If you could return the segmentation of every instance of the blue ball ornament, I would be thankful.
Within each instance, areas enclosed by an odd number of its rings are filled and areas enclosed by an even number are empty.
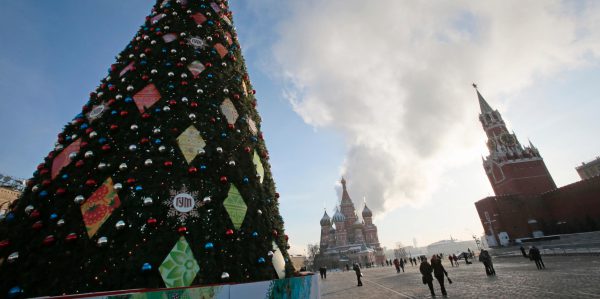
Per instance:
[[[226,138],[227,136],[227,134],[225,133],[221,133],[221,138]]]
[[[80,127],[80,129],[87,129],[88,127],[88,125],[84,123],[84,125],[83,123]]]
[[[165,65],[167,67],[171,67],[172,65],[172,63],[170,62],[166,62]]]
[[[137,191],[139,191],[143,190],[142,186],[139,186],[139,185],[135,187],[136,192]]]
[[[162,53],[166,53],[167,51],[167,50],[163,48],[161,51]]]
[[[207,166],[205,165],[200,165],[200,169],[201,171],[205,171],[207,168]]]
[[[8,298],[16,298],[21,295],[21,294],[23,291],[20,287],[16,286],[12,288],[11,288],[8,293]]]
[[[65,180],[69,178],[68,174],[64,174],[60,177],[64,180]]]
[[[48,196],[48,192],[44,190],[45,191],[41,191],[39,194],[39,197],[44,198]]]
[[[140,62],[141,65],[146,65],[147,63],[147,61],[145,60],[143,60],[141,61]]]
[[[126,97],[124,101],[127,103],[129,103],[133,102],[133,99],[130,97]]]
[[[111,113],[111,115],[115,115],[119,113],[115,110],[112,110]]]
[[[243,179],[243,183],[246,184],[250,183],[249,182],[249,178],[248,177],[244,177]]]
[[[168,88],[171,89],[175,89],[175,86],[173,84],[169,84]]]
[[[147,272],[152,270],[152,265],[149,263],[144,263],[141,268],[142,272]]]
[[[159,108],[155,108],[154,112],[157,113],[161,112],[161,109]]]
[[[71,141],[72,137],[71,139],[71,136],[66,136],[65,139],[67,141]]]
[[[258,234],[256,231],[252,233],[251,236],[256,238],[257,236],[258,238]]]
[[[163,142],[159,139],[157,139],[153,142],[157,145],[159,145]]]
[[[98,141],[101,145],[102,144],[106,143],[107,139],[103,137],[102,137],[98,139]]]
[[[204,249],[213,249],[214,247],[213,243],[211,242],[207,242],[209,243],[206,243],[204,247],[206,248]]]
[[[209,78],[213,78],[213,74],[211,73],[210,73],[206,76]]]
[[[52,213],[50,216],[50,220],[56,220],[58,217],[59,216],[55,213]]]
[[[250,138],[252,142],[256,142],[259,140],[254,136],[253,136]]]
[[[261,264],[265,263],[265,259],[262,257],[261,256],[258,260],[258,263]]]
[[[15,216],[14,213],[10,212],[6,215],[6,221],[9,222],[13,222],[15,220]]]

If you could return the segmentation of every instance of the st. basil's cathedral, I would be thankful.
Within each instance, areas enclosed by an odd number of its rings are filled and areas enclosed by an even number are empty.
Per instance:
[[[384,263],[385,259],[384,254],[379,242],[377,228],[372,221],[372,213],[365,203],[364,207],[361,214],[363,220],[362,222],[358,216],[354,205],[347,190],[346,181],[343,177],[341,181],[342,187],[342,197],[340,205],[336,208],[332,218],[325,212],[320,222],[321,227],[320,252],[316,259],[315,263],[321,265],[334,268],[342,267],[347,264],[358,263],[364,266]]]

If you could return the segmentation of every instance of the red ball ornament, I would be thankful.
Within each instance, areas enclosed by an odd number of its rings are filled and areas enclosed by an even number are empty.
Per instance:
[[[172,167],[173,163],[170,161],[166,161],[162,164],[166,167]]]
[[[89,142],[84,141],[80,143],[80,147],[83,148],[87,147],[88,143]]]
[[[111,86],[109,88],[108,87],[109,91],[113,91],[117,88],[114,86],[115,85]]]
[[[96,186],[96,184],[97,184],[95,180],[91,179],[88,179],[85,183],[86,186],[91,187]]]
[[[148,219],[147,222],[148,225],[152,225],[153,226],[157,224],[157,219],[151,217],[151,218]]]
[[[112,64],[110,67],[111,71],[116,71],[117,69],[117,68],[116,64]]]
[[[46,187],[50,185],[51,183],[51,181],[47,179],[42,181],[42,185]]]
[[[276,192],[275,194],[275,198],[277,198],[277,200],[280,196],[280,194]]]
[[[197,108],[198,107],[198,103],[196,102],[191,102],[190,105],[192,108]]]
[[[7,247],[11,244],[9,240],[7,239],[0,241],[0,249],[3,249]]]
[[[142,115],[142,119],[146,120],[150,118],[151,116],[151,115],[147,113],[143,113]]]
[[[80,160],[76,162],[75,165],[77,168],[82,168],[80,167],[84,166],[85,162],[82,160]]]
[[[239,100],[240,99],[240,95],[239,94],[235,94],[233,95],[234,99]]]
[[[44,169],[45,165],[44,163],[40,163],[37,167],[38,168],[36,169],[42,171],[40,170]]]
[[[38,230],[42,229],[43,225],[43,222],[42,221],[38,221],[36,222],[32,225],[32,229],[37,230]]]
[[[221,175],[220,180],[222,183],[227,183],[228,181],[227,177],[226,176],[222,176]]]
[[[212,67],[212,63],[209,62],[205,64],[205,67],[208,68]]]
[[[251,150],[250,147],[245,147],[244,150],[246,153],[250,153]]]
[[[49,173],[49,170],[45,168],[41,170],[40,173],[41,175],[45,175],[45,174]]]
[[[211,123],[216,123],[216,120],[213,116],[210,120]]]
[[[184,64],[180,62],[179,62],[175,65],[180,68],[184,66]]]
[[[230,129],[234,129],[235,128],[234,124],[228,124],[228,128]]]
[[[273,236],[277,237],[278,235],[278,231],[277,230],[273,230],[272,232]]]
[[[149,139],[146,137],[145,137],[141,139],[140,142],[141,144],[145,144],[149,142]]]
[[[78,237],[76,233],[70,233],[65,237],[65,241],[70,242],[72,242],[78,239]]]
[[[110,130],[112,131],[116,131],[119,127],[119,126],[115,124],[111,124],[113,125],[110,125]]]
[[[82,111],[85,113],[89,111],[90,110],[89,106],[85,105],[82,106]]]
[[[85,134],[89,134],[95,130],[92,128],[88,128],[85,130]]]
[[[30,218],[32,219],[36,219],[40,217],[40,212],[36,209],[34,209],[30,214]]]
[[[56,192],[57,197],[58,196],[61,196],[65,194],[66,193],[66,189],[62,188],[58,188]]]
[[[120,114],[121,117],[126,117],[128,114],[128,112],[126,111],[121,111]]]
[[[113,98],[111,98],[107,103],[108,106],[111,106],[117,101]]]
[[[197,168],[192,166],[193,167],[189,167],[188,169],[188,173],[191,174],[195,174],[199,171],[198,170]]]
[[[173,99],[171,100],[169,100],[168,104],[172,106],[177,104],[177,101]]]
[[[147,75],[143,75],[142,78],[142,80],[147,81],[149,80],[149,76]]]
[[[127,184],[131,185],[135,183],[136,181],[136,179],[134,178],[128,178],[126,181]]]
[[[111,148],[111,146],[107,144],[104,145],[100,148],[104,151],[109,151]]]
[[[227,229],[229,230],[226,230],[225,234],[229,236],[233,235],[234,231],[231,229]]]
[[[286,235],[284,235],[286,241],[290,240],[289,239],[289,237],[286,233]]]
[[[178,228],[178,233],[181,234],[182,234],[182,235],[187,233],[187,227],[183,226]]]
[[[49,235],[47,236],[46,236],[42,242],[45,246],[49,246],[53,245],[55,241],[55,237],[53,235]]]

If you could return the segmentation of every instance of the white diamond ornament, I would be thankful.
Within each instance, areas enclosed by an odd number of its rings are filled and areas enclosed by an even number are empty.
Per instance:
[[[252,118],[248,117],[247,120],[248,126],[251,133],[256,136],[258,132],[258,130],[256,124]]]
[[[255,166],[257,174],[260,175],[260,183],[262,183],[264,179],[264,168],[259,156],[256,151],[254,151],[253,160],[253,162]]]
[[[189,164],[197,156],[200,151],[204,150],[206,143],[200,134],[200,132],[192,125],[185,130],[185,131],[181,133],[177,139],[178,145],[185,159]]]
[[[280,280],[281,279],[285,278],[285,260],[281,252],[281,251],[275,242],[273,241],[272,246],[273,244],[273,252],[272,263],[275,270]]]
[[[226,117],[228,124],[235,124],[236,121],[239,116],[239,115],[233,103],[229,98],[226,98],[220,106],[222,114]]]

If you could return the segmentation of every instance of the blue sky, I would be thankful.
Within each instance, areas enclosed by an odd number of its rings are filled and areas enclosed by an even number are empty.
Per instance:
[[[421,246],[450,236],[466,239],[483,232],[473,203],[492,192],[481,165],[481,155],[486,155],[485,137],[477,118],[477,100],[470,83],[477,82],[484,97],[499,111],[523,144],[529,137],[541,152],[558,186],[578,181],[574,167],[599,155],[598,123],[599,98],[600,8],[593,2],[546,2],[490,1],[483,4],[459,1],[401,3],[396,1],[318,1],[232,0],[230,4],[257,98],[278,191],[282,194],[281,209],[294,252],[302,252],[306,244],[319,242],[319,219],[325,206],[331,214],[338,199],[340,175],[346,174],[354,203],[361,206],[363,195],[375,213],[382,243],[390,248],[399,242],[410,245],[414,236]],[[0,172],[27,179],[52,146],[63,125],[77,114],[116,56],[124,48],[148,14],[154,1],[70,1],[7,1],[0,12],[0,100]]]

